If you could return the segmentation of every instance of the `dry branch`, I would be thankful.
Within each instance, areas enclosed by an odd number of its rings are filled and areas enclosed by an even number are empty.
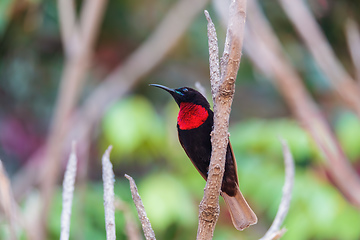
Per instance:
[[[63,196],[62,204],[63,204],[61,216],[61,231],[60,240],[68,240],[69,238],[70,227],[72,207],[72,203],[73,197],[74,187],[76,176],[77,167],[76,144],[74,141],[72,145],[72,150],[69,158],[64,176],[62,198]]]
[[[132,240],[141,240],[142,238],[140,234],[139,230],[135,222],[132,211],[130,209],[129,205],[125,202],[118,198],[115,198],[115,209],[123,212],[125,220],[125,227],[127,238],[127,239]]]
[[[259,240],[271,240],[278,239],[286,232],[285,228],[281,229],[280,228],[288,212],[290,205],[295,174],[295,170],[294,161],[290,150],[285,140],[281,140],[283,147],[283,151],[285,167],[285,182],[283,188],[283,193],[280,205],[279,206],[278,211],[274,220],[271,226],[264,236]]]
[[[109,146],[107,150],[105,152],[102,158],[102,173],[104,193],[104,204],[105,216],[106,238],[108,240],[114,240],[116,239],[115,224],[115,214],[114,191],[114,185],[115,179],[113,170],[113,166],[110,160],[110,154],[112,147],[113,146]]]
[[[312,137],[327,161],[327,166],[331,175],[339,188],[346,194],[356,206],[360,207],[360,180],[356,173],[352,168],[330,128],[316,105],[308,93],[299,76],[290,64],[284,53],[279,42],[258,6],[256,0],[249,1],[248,12],[248,30],[246,34],[246,38],[245,49],[248,54],[255,65],[273,79],[277,87],[284,97],[291,110],[301,124],[309,133]]]
[[[141,222],[143,231],[145,236],[146,240],[156,240],[154,231],[153,230],[151,226],[151,224],[147,216],[144,205],[143,204],[140,196],[135,182],[133,178],[125,173],[125,177],[129,180],[132,197],[138,213],[138,216]]]
[[[212,152],[207,181],[204,191],[204,196],[199,207],[199,223],[197,235],[197,239],[212,239],[216,223],[220,212],[219,205],[219,198],[225,166],[225,159],[228,142],[228,133],[229,117],[235,89],[235,82],[240,62],[242,45],[244,33],[246,6],[246,0],[236,0],[231,3],[229,12],[230,18],[227,31],[223,56],[221,59],[221,73],[219,67],[217,39],[215,28],[208,13],[205,12],[208,23],[209,55],[210,75],[213,103],[214,101],[214,128],[211,134]]]
[[[338,92],[338,93],[347,105],[354,110],[358,117],[360,118],[360,90],[357,86],[354,81],[344,68],[336,57],[332,49],[321,30],[314,17],[311,13],[304,0],[294,0],[290,1],[286,0],[279,0],[285,12],[306,44],[307,48],[308,48],[322,71],[332,85],[334,90]]]
[[[60,27],[63,47],[65,51],[67,57],[70,57],[74,50],[79,48],[80,41],[79,36],[78,27],[76,23],[75,2],[76,1],[62,0],[58,0],[57,3],[58,3]]]

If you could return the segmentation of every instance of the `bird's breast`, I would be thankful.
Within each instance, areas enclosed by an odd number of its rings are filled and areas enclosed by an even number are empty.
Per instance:
[[[178,125],[181,130],[188,130],[196,128],[202,125],[207,119],[209,115],[208,111],[203,107],[203,106],[192,103],[187,102],[184,102],[180,103],[180,109],[177,120]]]

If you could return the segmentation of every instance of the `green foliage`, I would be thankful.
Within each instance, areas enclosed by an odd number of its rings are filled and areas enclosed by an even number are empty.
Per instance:
[[[306,164],[310,158],[314,158],[316,154],[314,147],[306,132],[303,131],[295,121],[285,119],[271,120],[252,119],[252,120],[237,124],[230,129],[231,137],[230,137],[233,148],[244,153],[260,154],[268,157],[278,157],[282,156],[281,146],[279,143],[279,137],[287,140],[295,159],[298,164]]]
[[[151,219],[155,232],[164,232],[173,225],[181,226],[181,228],[192,229],[197,223],[197,209],[195,205],[191,200],[191,196],[188,190],[179,179],[165,172],[148,175],[145,180],[139,185],[139,190],[149,218]]]
[[[104,119],[103,124],[103,134],[106,141],[102,145],[107,146],[111,143],[114,147],[112,153],[115,159],[149,159],[149,153],[154,156],[160,152],[165,140],[164,135],[164,130],[161,119],[156,114],[154,109],[146,98],[139,96],[132,96],[116,104],[109,110]]]
[[[352,160],[354,161],[359,159],[360,155],[360,145],[359,147],[360,139],[360,122],[358,118],[353,114],[346,112],[348,113],[341,114],[338,119],[336,129],[336,133],[340,143],[348,157]]]
[[[316,147],[308,135],[295,121],[283,118],[272,120],[253,119],[233,124],[230,129],[232,144],[238,164],[240,186],[244,194],[255,211],[265,228],[270,225],[276,214],[281,197],[281,191],[284,181],[284,171],[282,151],[279,137],[287,140],[296,161],[296,176],[291,207],[284,225],[288,230],[283,239],[355,239],[360,237],[360,229],[355,226],[360,225],[360,217],[357,210],[352,207],[329,181],[320,175],[314,167],[318,165],[323,160]],[[152,146],[164,159],[166,163],[160,171],[156,170],[143,177],[139,184],[139,190],[150,220],[159,239],[182,239],[186,236],[192,237],[196,234],[197,216],[197,205],[202,197],[205,182],[198,174],[182,151],[177,141],[176,130],[174,124],[178,107],[171,103],[165,107],[164,116],[159,117],[146,99],[135,96],[127,99],[112,109],[105,120],[104,127],[104,136],[109,137],[108,141],[116,142],[115,149],[119,146],[118,154],[129,154],[129,149],[123,149],[125,144],[133,151],[137,152],[146,138],[158,140],[152,142]],[[347,153],[354,158],[359,158],[358,120],[350,115],[341,115],[336,126],[336,131]],[[223,205],[219,223],[213,239],[237,239],[239,235],[246,239],[253,239],[261,236],[261,231],[255,233],[250,230],[240,233],[234,230]],[[114,126],[129,126],[128,133],[114,131]],[[163,131],[147,131],[144,127],[155,129],[163,127]],[[165,141],[171,148],[163,147]],[[142,131],[141,137],[137,136]],[[154,151],[148,149],[142,151]],[[175,169],[170,168],[175,165]]]

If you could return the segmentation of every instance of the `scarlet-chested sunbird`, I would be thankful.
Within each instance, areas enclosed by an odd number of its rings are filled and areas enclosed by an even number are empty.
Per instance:
[[[173,89],[157,84],[149,84],[162,89],[170,93],[180,108],[177,119],[178,138],[187,155],[203,178],[207,179],[212,149],[210,132],[211,133],[213,126],[213,113],[207,100],[200,92],[188,87],[184,87]],[[249,226],[257,223],[257,218],[255,214],[249,206],[242,194],[239,188],[237,169],[237,165],[231,145],[229,140],[226,153],[225,170],[221,190],[221,195],[224,199],[226,204],[229,208],[232,221],[236,229],[241,230]]]

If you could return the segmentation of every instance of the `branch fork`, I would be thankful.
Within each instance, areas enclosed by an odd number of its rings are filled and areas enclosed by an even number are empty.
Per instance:
[[[214,129],[211,134],[212,152],[207,182],[204,191],[204,196],[199,207],[199,224],[198,228],[197,239],[212,239],[215,226],[220,213],[219,198],[225,167],[225,158],[227,149],[229,132],[228,134],[229,118],[233,97],[235,90],[235,82],[241,58],[241,50],[243,41],[245,22],[245,18],[246,0],[233,0],[230,6],[230,18],[227,30],[224,52],[219,65],[218,46],[218,42],[214,25],[207,10],[205,13],[208,23],[209,64],[210,66],[210,76],[212,96],[214,104]]]

